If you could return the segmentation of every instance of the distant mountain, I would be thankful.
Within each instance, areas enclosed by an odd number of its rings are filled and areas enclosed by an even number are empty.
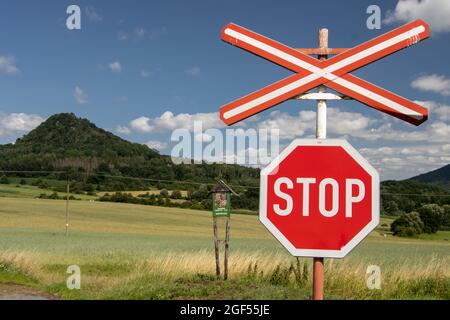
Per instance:
[[[145,145],[127,141],[103,129],[99,128],[89,120],[80,118],[72,113],[60,113],[50,117],[36,128],[23,137],[17,140],[15,144],[0,145],[0,171],[25,170],[33,171],[42,170],[54,171],[68,169],[91,173],[104,173],[142,178],[168,180],[184,180],[213,183],[220,177],[232,184],[253,185],[258,185],[260,170],[236,165],[214,164],[187,164],[177,165],[173,164],[169,156],[162,155]]]
[[[436,170],[426,173],[410,178],[410,180],[413,180],[428,183],[434,183],[443,185],[450,189],[450,164]]]

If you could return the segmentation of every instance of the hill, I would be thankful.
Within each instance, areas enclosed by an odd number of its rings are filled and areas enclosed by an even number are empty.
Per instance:
[[[259,197],[259,170],[238,165],[216,164],[173,164],[169,156],[162,155],[142,144],[132,143],[98,127],[87,119],[82,119],[71,113],[63,113],[54,115],[23,137],[17,140],[15,144],[0,145],[0,171],[62,171],[62,174],[44,173],[17,173],[10,176],[33,178],[33,185],[61,192],[65,191],[65,182],[56,184],[55,180],[66,180],[68,172],[72,181],[71,190],[79,193],[89,192],[139,190],[149,190],[149,188],[188,191],[190,200],[195,208],[199,202],[205,208],[209,208],[208,191],[219,178],[228,181],[241,196],[233,199],[234,208],[257,210]],[[410,212],[427,203],[449,204],[450,199],[448,190],[434,183],[448,181],[450,165],[441,169],[404,181],[384,181],[381,186],[382,202],[382,213],[389,215],[396,215],[402,212]],[[116,201],[125,202],[129,200],[120,196]],[[250,186],[257,188],[246,188]]]
[[[450,164],[449,163],[448,165],[433,171],[413,177],[409,180],[421,181],[419,182],[430,183],[435,183],[443,185],[449,189],[450,191]]]
[[[100,184],[99,178],[94,175],[127,176],[143,179],[148,179],[178,181],[189,181],[201,183],[213,183],[220,177],[233,184],[242,185],[258,185],[259,179],[259,170],[236,165],[214,164],[188,164],[174,165],[169,156],[161,155],[145,145],[129,142],[103,129],[99,128],[89,120],[80,118],[72,113],[62,113],[53,115],[40,125],[23,137],[17,140],[15,144],[0,145],[0,170],[7,171],[69,171],[83,174],[88,177],[88,183]],[[149,186],[141,181],[124,180],[120,181],[116,179],[113,185],[105,189],[127,190]]]

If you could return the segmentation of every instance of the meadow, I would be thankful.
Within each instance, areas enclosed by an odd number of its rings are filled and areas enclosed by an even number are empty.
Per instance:
[[[65,299],[310,299],[311,259],[295,259],[288,254],[259,222],[257,216],[236,214],[232,216],[231,226],[230,279],[226,281],[215,279],[215,269],[212,230],[212,218],[210,212],[171,208],[88,201],[70,201],[70,234],[65,236],[65,201],[37,199],[17,193],[13,197],[3,185],[0,189],[0,283],[12,283],[26,285]],[[420,239],[397,238],[387,233],[392,219],[383,218],[380,227],[344,259],[327,259],[325,267],[325,299],[450,299],[450,232],[443,232]],[[79,265],[81,269],[81,290],[68,290],[66,286],[67,268],[71,265]],[[367,268],[370,264],[381,267],[381,290],[370,290],[367,286]],[[36,192],[25,188],[21,192]]]

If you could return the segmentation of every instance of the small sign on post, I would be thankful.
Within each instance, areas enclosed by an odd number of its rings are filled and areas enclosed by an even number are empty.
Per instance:
[[[214,233],[215,256],[216,264],[216,275],[219,280],[221,274],[220,267],[220,244],[224,244],[224,280],[228,279],[228,262],[229,240],[230,226],[231,204],[231,194],[237,195],[224,181],[220,180],[216,186],[214,186],[210,193],[212,194],[213,227]],[[226,221],[225,240],[219,240],[217,218],[221,217],[226,217]]]
[[[230,215],[230,192],[216,192],[218,193],[213,193],[213,217],[229,217]]]

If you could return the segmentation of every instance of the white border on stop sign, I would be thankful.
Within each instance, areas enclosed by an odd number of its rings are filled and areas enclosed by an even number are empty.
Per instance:
[[[296,139],[287,147],[265,168],[261,171],[260,186],[260,208],[259,219],[263,224],[272,234],[293,256],[306,257],[316,257],[343,258],[363,240],[372,231],[379,225],[380,216],[379,208],[380,204],[380,196],[379,187],[380,189],[379,175],[376,169],[372,167],[368,161],[355,149],[345,140],[341,139]],[[301,249],[295,248],[293,244],[277,229],[267,217],[267,178],[270,173],[277,168],[280,163],[296,148],[303,146],[335,146],[342,147],[372,178],[372,221],[364,227],[355,237],[339,250],[307,249]]]

